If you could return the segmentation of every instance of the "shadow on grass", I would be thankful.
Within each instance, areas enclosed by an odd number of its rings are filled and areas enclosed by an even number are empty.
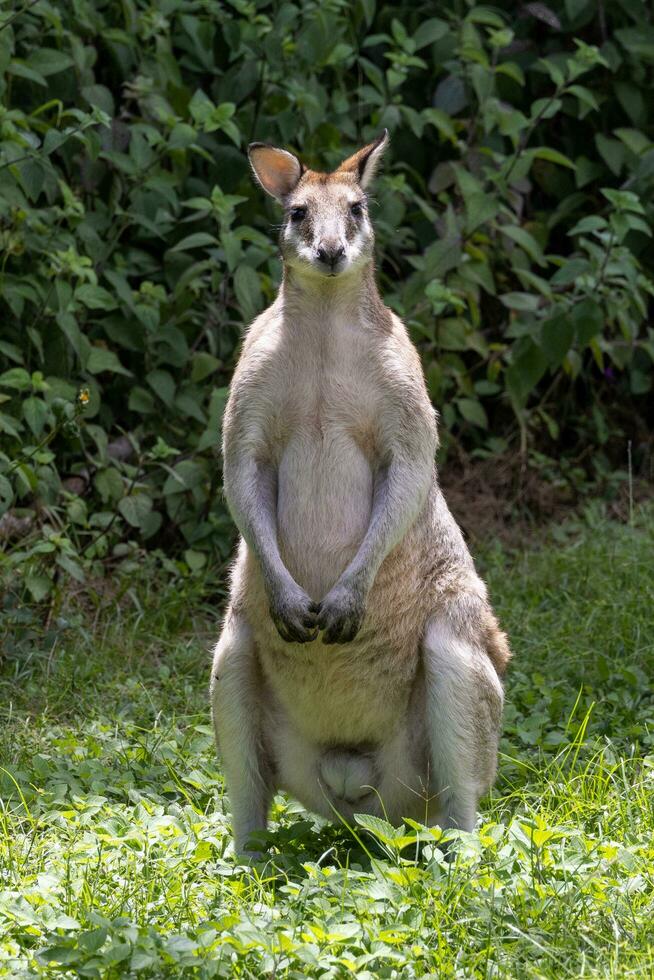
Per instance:
[[[298,880],[307,877],[306,864],[326,864],[343,868],[353,868],[370,872],[373,860],[381,860],[387,857],[380,845],[359,827],[352,828],[337,824],[318,825],[312,818],[300,816],[296,819],[252,837],[252,842],[260,846],[263,854],[260,865],[274,867],[291,879]]]

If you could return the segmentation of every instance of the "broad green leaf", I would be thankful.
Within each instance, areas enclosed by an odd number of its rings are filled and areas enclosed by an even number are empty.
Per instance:
[[[368,814],[355,813],[354,818],[357,824],[365,829],[374,837],[384,844],[393,846],[394,841],[405,834],[405,828],[397,829],[393,827],[390,823],[376,816]]]
[[[80,582],[84,582],[86,578],[86,575],[84,570],[80,563],[74,558],[64,552],[58,554],[56,561],[57,565],[67,572],[71,577]]]
[[[574,325],[576,339],[581,346],[585,346],[604,328],[604,317],[601,307],[595,299],[587,298],[576,304],[572,312],[572,318]]]
[[[540,303],[540,297],[531,293],[519,292],[504,293],[499,298],[503,305],[513,310],[533,312],[539,309]]]
[[[111,269],[104,269],[104,276],[113,287],[118,297],[126,304],[129,309],[134,310],[135,300],[126,275],[115,270]]]
[[[16,367],[4,372],[0,377],[0,387],[15,389],[20,391],[31,387],[31,376],[23,367]]]
[[[175,252],[193,249],[201,247],[214,246],[219,244],[218,239],[211,235],[205,232],[198,232],[187,236],[169,250],[171,252]]]
[[[130,392],[128,403],[129,410],[145,414],[150,414],[156,411],[156,406],[155,401],[151,393],[141,386],[135,386]]]
[[[197,131],[191,126],[184,123],[178,123],[173,127],[168,140],[168,144],[171,149],[184,149],[192,145],[197,140]]]
[[[652,141],[643,133],[638,130],[630,128],[620,128],[613,131],[616,135],[630,151],[638,156],[643,154],[652,147]]]
[[[260,278],[254,269],[246,265],[240,265],[236,270],[234,276],[234,289],[243,320],[247,323],[260,311],[262,303]]]
[[[558,114],[562,107],[562,103],[560,99],[551,97],[544,97],[533,102],[530,108],[530,116],[532,122],[546,120],[553,118]],[[548,149],[546,146],[539,149]]]
[[[422,266],[426,275],[430,278],[441,278],[449,271],[457,266],[461,257],[461,244],[459,239],[448,238],[435,241],[426,251],[422,259]]]
[[[184,553],[184,558],[191,571],[197,573],[203,568],[204,568],[207,562],[207,555],[192,549],[187,549]]]
[[[600,230],[606,229],[607,225],[606,219],[597,215],[590,215],[583,218],[572,227],[567,233],[571,236],[581,234],[588,234]]]
[[[568,313],[562,313],[543,321],[541,328],[541,338],[540,345],[546,355],[551,367],[559,367],[563,362],[573,342],[575,330],[572,319]]]
[[[94,84],[81,87],[81,93],[83,97],[89,105],[98,107],[112,117],[114,116],[115,110],[114,98],[110,90],[106,86],[99,84]]]
[[[23,415],[33,435],[38,438],[43,431],[49,414],[47,405],[41,398],[33,397],[29,397],[23,401],[22,405]]]
[[[192,363],[191,380],[195,383],[203,380],[216,371],[221,364],[220,360],[207,352],[199,352],[193,355]]]
[[[610,216],[610,221],[612,228],[616,231],[617,239],[620,243],[629,231],[636,231],[645,235],[651,238],[652,232],[651,227],[642,219],[635,215],[628,212],[615,213]]]
[[[118,502],[118,509],[130,526],[141,528],[145,523],[152,510],[153,503],[151,497],[142,492],[139,492],[123,498]]]
[[[121,374],[127,376],[131,376],[131,372],[123,366],[115,353],[104,348],[96,347],[92,347],[88,355],[85,367],[92,374],[98,374],[106,371]]]
[[[530,394],[547,369],[548,360],[544,352],[539,349],[529,338],[523,338],[524,342],[518,341],[516,351],[506,372],[506,380],[509,391],[516,405],[520,407],[525,405]]]
[[[635,26],[623,27],[615,31],[615,37],[630,55],[650,65],[654,64],[654,28],[649,24],[642,22]]]
[[[430,123],[447,139],[454,143],[457,137],[455,129],[451,118],[446,112],[438,108],[427,108],[422,111],[422,117],[426,122]]]
[[[488,418],[484,408],[479,400],[471,398],[459,398],[456,402],[458,409],[465,420],[479,427],[484,429],[488,428]]]
[[[566,286],[591,273],[591,265],[587,259],[578,258],[574,258],[565,262],[550,279],[553,286]]]
[[[9,480],[4,475],[0,474],[0,518],[9,508],[13,501],[13,489]]]
[[[83,284],[76,289],[74,295],[83,305],[92,310],[102,310],[109,311],[115,309],[117,304],[113,296],[106,290],[98,285],[90,284]]]
[[[206,418],[201,406],[201,400],[199,392],[194,390],[189,386],[185,386],[176,394],[174,402],[175,407],[184,418],[193,418],[202,424],[206,424]]]
[[[3,412],[0,412],[0,432],[3,432],[15,438],[19,439],[23,425],[16,419]]]
[[[68,54],[52,48],[42,47],[38,47],[30,56],[27,61],[27,65],[41,76],[45,77],[59,73],[73,67],[73,60]]]
[[[435,107],[442,110],[450,116],[456,116],[468,103],[468,98],[464,84],[461,78],[454,75],[449,75],[438,84],[433,101]]]
[[[97,472],[94,478],[94,484],[97,491],[104,502],[115,501],[119,500],[123,496],[124,490],[124,483],[123,479],[118,471],[115,467],[111,466]]]
[[[643,94],[637,86],[629,81],[622,80],[615,83],[615,93],[622,109],[628,114],[632,123],[637,126],[641,126],[645,124],[646,120],[646,104]]]
[[[611,188],[601,188],[601,193],[613,206],[622,210],[631,211],[638,214],[645,215],[645,210],[638,196],[630,191],[619,190]]]
[[[450,29],[448,22],[439,18],[434,17],[421,22],[413,36],[414,49],[417,51],[428,45],[440,40],[448,34]]]
[[[524,73],[520,66],[514,62],[502,62],[496,66],[495,70],[497,74],[503,74],[509,77],[519,85],[524,87],[525,81]]]
[[[457,318],[452,317],[441,320],[438,329],[438,342],[440,346],[448,350],[468,350],[468,339],[467,337],[469,326],[463,318]]]
[[[625,149],[622,143],[617,140],[608,138],[601,133],[595,134],[595,142],[600,155],[611,171],[614,175],[618,175],[621,171],[624,165],[625,157]]]
[[[72,348],[84,367],[91,350],[91,346],[87,337],[83,336],[73,315],[69,313],[60,312],[56,315],[55,319],[58,326],[69,342]]]
[[[520,246],[534,262],[541,266],[547,265],[540,246],[534,237],[525,228],[512,225],[501,225],[500,230],[502,233],[510,238]]]
[[[527,150],[526,152],[531,158],[545,160],[549,162],[575,170],[575,163],[563,154],[549,147],[542,146]]]
[[[174,399],[176,386],[172,375],[167,371],[160,369],[155,369],[147,374],[146,379],[150,386],[164,403],[171,408]]]
[[[24,162],[17,166],[20,183],[31,201],[35,201],[38,197],[43,189],[46,177],[45,171],[41,161],[37,159],[33,159]]]
[[[583,105],[593,110],[597,110],[600,108],[595,94],[589,89],[580,85],[572,85],[568,87],[567,92],[577,97]]]
[[[7,72],[12,75],[23,78],[40,86],[46,89],[48,84],[45,77],[39,72],[29,66],[18,58],[11,62],[7,68]]]
[[[35,602],[41,602],[46,596],[50,594],[53,585],[52,580],[46,575],[30,574],[25,577],[25,584]]]
[[[188,460],[183,460],[174,466],[164,485],[163,490],[164,495],[177,494],[184,492],[197,486],[205,479],[205,473],[203,467],[198,463]]]

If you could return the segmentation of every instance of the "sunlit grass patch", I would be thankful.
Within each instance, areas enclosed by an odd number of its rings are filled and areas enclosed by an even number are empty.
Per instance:
[[[206,692],[212,619],[198,595],[139,594],[139,609],[100,615],[94,630],[83,616],[61,632],[54,648],[47,644],[5,661],[0,678],[0,976],[175,977],[508,977],[649,976],[654,968],[654,701],[652,690],[654,596],[653,513],[644,510],[633,528],[609,524],[594,510],[586,520],[539,549],[507,555],[490,551],[482,560],[500,616],[510,633],[516,657],[507,680],[507,704],[498,785],[484,805],[476,833],[443,835],[408,822],[400,829],[366,818],[349,829],[317,819],[281,796],[274,803],[266,860],[248,869],[233,863],[228,804],[213,747]]]

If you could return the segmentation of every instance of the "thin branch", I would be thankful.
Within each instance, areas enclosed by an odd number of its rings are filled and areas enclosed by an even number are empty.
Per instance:
[[[39,2],[39,0],[32,0],[25,7],[15,13],[4,22],[0,26],[0,31],[7,27],[15,20],[21,16],[29,10]]]
[[[55,131],[66,137],[47,154],[41,153],[43,144],[28,154],[0,164],[0,170],[10,167],[26,160],[35,160],[41,164],[45,160],[47,161],[52,153],[59,150],[68,143],[71,138],[83,132],[87,127],[83,123],[72,129],[67,133],[63,133],[59,130],[55,128],[49,130],[50,132]]]
[[[564,93],[565,87],[560,88],[558,87],[536,116],[528,128],[521,137],[519,141],[508,169],[503,179],[508,183],[509,177],[526,147],[535,129],[542,119],[552,103]]]
[[[34,159],[35,155],[35,150],[33,152],[14,159],[4,163],[0,164],[0,171],[6,168],[25,161]]]
[[[611,229],[605,252],[596,285],[596,289],[598,292],[604,284],[605,273],[615,240],[615,234],[613,228]]]

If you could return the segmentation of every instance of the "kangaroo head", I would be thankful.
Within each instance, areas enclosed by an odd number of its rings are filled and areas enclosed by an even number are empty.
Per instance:
[[[378,138],[349,157],[333,173],[325,174],[306,169],[297,157],[288,151],[261,143],[250,143],[248,154],[255,176],[263,188],[283,205],[285,212],[280,241],[284,262],[299,271],[323,277],[335,277],[364,265],[372,257],[374,234],[368,213],[366,192],[389,140],[385,129]]]

